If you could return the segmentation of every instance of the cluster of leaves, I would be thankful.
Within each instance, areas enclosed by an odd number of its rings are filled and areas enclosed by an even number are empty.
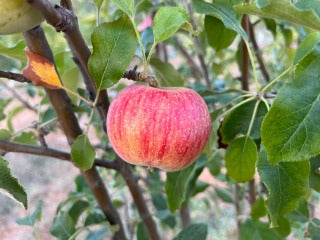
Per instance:
[[[200,0],[192,0],[193,19],[199,27],[196,33],[190,23],[190,17],[186,10],[189,6],[184,6],[178,1],[157,1],[153,3],[147,0],[133,1],[110,1],[95,0],[98,12],[96,20],[80,18],[80,27],[84,30],[94,28],[93,34],[85,37],[91,40],[93,53],[89,61],[89,70],[99,90],[114,87],[139,51],[145,75],[150,70],[156,75],[162,86],[189,86],[201,94],[210,108],[212,120],[212,135],[205,151],[193,165],[180,172],[167,173],[165,183],[157,171],[145,173],[140,167],[135,172],[145,178],[144,191],[151,196],[151,201],[157,221],[161,223],[162,231],[173,231],[177,239],[205,239],[209,235],[207,225],[202,223],[191,224],[179,233],[177,209],[188,206],[193,211],[192,202],[206,202],[208,206],[202,211],[208,211],[213,204],[226,204],[243,205],[248,196],[246,182],[256,178],[255,190],[259,196],[251,208],[250,215],[240,222],[240,239],[282,239],[291,234],[301,238],[306,228],[310,238],[317,239],[320,222],[310,212],[314,203],[318,201],[320,188],[320,160],[318,156],[320,152],[320,129],[317,123],[319,118],[320,70],[319,44],[320,40],[320,12],[318,0],[297,1],[293,4],[288,0],[258,0],[245,3],[240,0],[215,0],[211,3]],[[79,177],[76,181],[77,188],[59,207],[51,229],[52,235],[60,239],[72,239],[85,230],[89,231],[86,239],[101,239],[115,230],[105,222],[91,193]],[[174,54],[178,54],[180,38],[187,47],[189,57],[203,55],[209,64],[209,84],[205,85],[202,70],[196,76],[188,66],[188,60],[182,63],[178,70],[166,60],[153,54],[159,43],[175,48]],[[244,13],[255,15],[256,25],[273,40],[262,51],[273,79],[268,83],[256,68],[257,64],[248,33],[241,27],[241,18]],[[57,44],[53,44],[57,68],[63,80],[78,78],[72,81],[64,81],[64,86],[87,98],[81,84],[79,71],[72,63],[64,42],[49,28],[45,27],[46,33]],[[38,146],[36,131],[15,131],[11,121],[24,107],[20,106],[10,111],[6,117],[3,113],[11,100],[0,100],[1,120],[7,120],[7,129],[0,129],[0,139]],[[0,42],[0,68],[4,70],[20,70],[26,61],[23,51],[25,44],[15,35],[5,40],[16,45],[9,47]],[[73,144],[71,154],[76,165],[83,170],[90,169],[97,153],[111,159],[114,155],[113,151],[100,153],[92,147],[85,131]],[[0,186],[26,207],[27,203],[26,193],[11,174],[5,159],[0,158]],[[252,65],[252,92],[243,91],[237,77],[230,69],[242,66],[241,40],[247,45]],[[43,99],[36,107],[39,111],[39,124],[55,129],[55,114],[42,90],[28,85],[27,92],[30,97],[39,96]],[[81,116],[88,116],[103,147],[108,144],[99,120],[91,108],[72,96],[75,111]],[[137,239],[148,239],[146,227],[139,219],[133,203],[130,210],[134,217],[128,228],[135,227]],[[197,179],[206,168],[216,180],[224,183],[224,188],[210,185]],[[114,172],[108,171],[106,175],[116,179],[108,187],[126,192],[123,180]],[[34,225],[41,214],[41,203],[35,212],[25,219],[19,220],[20,224]],[[153,25],[139,33],[137,25],[144,17],[154,14]],[[120,210],[126,207],[123,201],[115,198],[114,203]],[[86,7],[82,1],[79,5],[80,14]],[[119,91],[123,86],[119,84],[112,90]],[[293,46],[295,42],[299,43],[297,50]],[[99,230],[90,230],[98,224]],[[94,11],[92,3],[88,9]],[[233,185],[240,189],[234,191]]]

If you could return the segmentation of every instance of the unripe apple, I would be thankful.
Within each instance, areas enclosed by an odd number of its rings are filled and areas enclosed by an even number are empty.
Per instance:
[[[134,85],[124,89],[115,97],[110,106],[107,118],[107,129],[110,142],[116,153],[125,161],[132,164],[159,168],[168,171],[176,171],[184,169],[195,161],[199,156],[203,150],[208,140],[210,134],[211,124],[209,112],[207,106],[202,98],[194,91],[190,89],[181,87],[163,88],[154,88],[142,85]]]
[[[43,20],[42,16],[36,11],[24,0],[0,0],[0,34],[12,34],[22,32],[30,29],[40,24]]]

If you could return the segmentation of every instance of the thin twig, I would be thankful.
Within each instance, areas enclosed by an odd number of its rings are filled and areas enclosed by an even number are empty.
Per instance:
[[[206,84],[208,88],[211,88],[211,83],[209,77],[208,68],[205,62],[204,56],[201,49],[201,45],[200,41],[198,37],[195,37],[194,40],[196,47],[197,45],[198,51],[198,57],[201,67],[203,75],[205,79]],[[194,30],[196,31],[197,29],[197,27],[195,23],[192,8],[191,3],[188,2],[187,5],[188,12],[190,17],[190,22],[192,25]]]
[[[249,85],[249,66],[250,62],[248,48],[247,50],[247,46],[244,41],[243,39],[242,41],[242,90],[248,91],[250,90]],[[249,190],[250,202],[251,206],[253,205],[256,200],[255,191],[255,182],[253,178],[249,183]],[[247,14],[244,14],[242,18],[242,26],[248,35],[249,33],[249,18]]]
[[[250,39],[258,61],[260,66],[261,71],[264,77],[266,82],[269,82],[270,80],[270,75],[267,69],[267,67],[264,60],[259,47],[258,43],[257,43],[254,31],[254,25],[249,21],[248,20],[249,25]]]
[[[0,78],[4,78],[8,79],[13,80],[24,83],[25,82],[31,82],[28,80],[21,74],[14,73],[10,72],[0,71]]]
[[[120,217],[116,209],[113,205],[107,189],[96,168],[94,167],[87,171],[81,171],[81,173],[86,180],[95,198],[110,224],[119,226],[119,230],[115,234],[113,239],[118,240],[127,239],[123,227]],[[50,101],[57,115],[58,119],[70,145],[73,143],[73,142],[82,132],[74,112],[72,108],[71,101],[64,90],[54,90],[46,89]],[[53,54],[41,27],[36,27],[24,33],[24,37],[28,46],[29,50],[45,57],[54,63]],[[36,1],[37,4],[44,1]]]
[[[18,100],[26,107],[30,110],[34,112],[37,112],[37,110],[31,105],[26,101],[12,88],[8,86],[5,82],[1,81],[0,80],[0,84],[7,90]]]
[[[235,186],[235,191],[234,202],[236,214],[236,221],[237,225],[238,237],[239,240],[241,239],[240,234],[240,225],[241,227],[240,218],[241,213],[240,202],[240,188],[239,184],[236,183]]]
[[[53,25],[57,31],[63,31],[70,47],[74,55],[74,59],[77,59],[79,63],[78,65],[84,77],[87,89],[92,99],[95,99],[97,89],[93,80],[88,70],[88,60],[91,54],[91,53],[80,32],[78,25],[77,19],[74,13],[68,10],[58,6],[53,7],[53,5],[47,0],[41,0],[37,1],[31,0],[27,0],[31,5],[34,8],[42,14],[49,24]],[[155,236],[151,239],[160,239],[154,220],[150,217],[145,217],[150,215],[148,208],[138,185],[136,183],[137,193],[132,195],[137,206],[141,217],[146,225],[150,236]],[[105,123],[106,117],[109,107],[109,102],[106,90],[99,92],[99,98],[97,106],[99,111],[100,116],[103,122],[104,131],[106,132]],[[121,163],[127,167],[126,171],[121,173],[124,178],[128,178],[129,175],[134,175],[129,165],[121,161],[118,161]]]
[[[50,148],[43,147],[39,147],[10,142],[2,140],[0,140],[0,150],[4,152],[21,153],[30,154],[34,155],[50,157],[65,161],[72,161],[71,155],[69,153],[54,149]],[[101,159],[96,159],[94,163],[96,167],[97,166],[109,169],[117,169],[116,165],[114,161],[108,161]]]
[[[200,78],[204,76],[202,72],[199,68],[197,64],[195,62],[192,57],[188,52],[187,50],[183,45],[178,37],[176,37],[175,40],[178,48],[182,54],[185,58],[187,62],[191,68],[191,72],[192,76],[196,79]]]
[[[191,219],[190,212],[188,206],[188,205],[189,204],[186,203],[182,204],[182,205],[180,209],[180,216],[182,224],[183,229],[184,228],[191,224]]]

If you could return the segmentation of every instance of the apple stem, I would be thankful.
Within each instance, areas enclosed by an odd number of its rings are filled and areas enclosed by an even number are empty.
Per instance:
[[[144,77],[143,73],[137,72],[136,71],[136,66],[135,68],[126,72],[123,77],[128,79],[131,80],[141,82],[145,82],[149,84],[149,86],[156,88],[160,87],[160,85],[155,76],[149,75]]]
[[[160,87],[160,85],[156,79],[155,76],[149,75],[151,76],[142,77],[142,74],[140,77],[140,81],[142,82],[146,82],[150,85],[149,86],[156,88]]]

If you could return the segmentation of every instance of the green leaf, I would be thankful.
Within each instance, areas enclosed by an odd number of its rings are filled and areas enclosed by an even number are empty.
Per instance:
[[[11,58],[25,62],[26,62],[27,59],[25,54],[24,51],[25,47],[26,49],[26,45],[25,41],[20,41],[11,47],[9,47],[5,46],[1,41],[0,44],[0,54]]]
[[[174,240],[206,240],[208,231],[208,228],[206,224],[199,223],[197,224],[191,224],[182,230],[177,236],[172,239]]]
[[[215,186],[215,192],[220,199],[227,203],[233,203],[234,201],[233,197],[231,192],[221,188]]]
[[[108,229],[104,228],[101,229],[96,231],[89,231],[88,235],[86,236],[85,240],[102,240],[106,239],[106,235],[108,234]]]
[[[192,197],[199,193],[203,192],[211,185],[207,183],[202,181],[197,181],[195,184],[195,186],[192,193]]]
[[[188,201],[193,194],[195,190],[198,177],[199,177],[203,170],[206,164],[207,160],[206,155],[204,154],[202,154],[196,162],[191,175],[189,179],[186,195],[185,197],[186,197],[185,201]]]
[[[161,7],[157,12],[154,18],[153,26],[154,38],[155,42],[158,43],[164,41],[172,36],[182,27],[192,32],[192,27],[189,22],[189,17],[187,13],[183,8],[177,7]]]
[[[209,14],[221,19],[225,26],[229,29],[236,31],[244,40],[248,41],[248,37],[246,33],[241,26],[241,23],[237,16],[236,12],[230,7],[226,6],[216,3],[211,3],[205,2],[201,0],[192,0],[192,5],[196,12],[207,15]]]
[[[270,0],[256,0],[256,6],[259,8],[263,8],[268,6],[269,4],[270,6]]]
[[[256,165],[256,162],[258,158],[258,154],[256,144],[250,137],[244,136],[234,140],[234,141],[230,143],[227,149],[225,158],[227,171],[228,175],[232,178],[238,182],[245,182],[250,180],[254,177]]]
[[[12,176],[10,168],[8,163],[5,159],[0,156],[0,192],[6,195],[19,203],[26,209],[27,209],[27,195],[24,189],[20,184],[16,178]]]
[[[262,217],[263,217],[267,214],[265,205],[265,201],[264,201],[263,197],[260,196],[254,204],[251,209],[251,213],[250,214],[253,220],[257,221]]]
[[[0,140],[9,141],[10,141],[11,137],[11,134],[8,130],[4,129],[0,129]]]
[[[194,168],[195,164],[192,164],[192,165],[181,171],[173,172],[167,172],[167,178],[165,184],[165,188],[167,196],[168,206],[171,212],[173,212],[179,208],[185,199],[186,195],[186,193],[189,181]]]
[[[104,214],[101,210],[100,208],[95,208],[89,212],[85,220],[84,226],[94,225],[99,224],[106,221],[105,215]]]
[[[320,235],[320,220],[315,218],[311,220],[308,225],[308,229],[311,240],[318,240]]]
[[[223,143],[230,143],[240,134],[244,135],[247,133],[253,113],[255,107],[256,101],[251,101],[241,105],[226,115],[223,121],[221,126],[220,131],[222,138]],[[268,110],[266,106],[263,102],[260,102],[257,111],[255,119],[253,123],[252,129],[250,137],[254,139],[260,139],[260,129],[263,118],[267,114]]]
[[[41,200],[39,201],[38,202],[36,208],[33,213],[23,218],[15,220],[20,225],[34,226],[36,222],[41,220],[42,211],[42,207],[43,201]]]
[[[312,51],[320,41],[320,33],[318,32],[314,32],[310,34],[300,43],[300,44],[293,61],[294,66],[295,65],[297,64],[310,53],[312,52]]]
[[[30,131],[31,132],[23,132],[19,135],[15,137],[12,141],[18,143],[30,145],[34,146],[38,145],[38,142],[37,137],[35,133]]]
[[[136,49],[136,37],[131,23],[127,17],[124,16],[114,22],[108,23],[104,23],[97,27],[92,35],[93,54],[91,56],[88,64],[89,70],[96,84],[100,90],[110,87],[117,83],[123,75],[134,56]]]
[[[105,0],[93,0],[95,5],[96,5],[98,9],[100,9],[104,1]]]
[[[144,223],[143,222],[139,222],[137,228],[137,240],[148,240],[150,239],[148,231]]]
[[[5,110],[7,106],[11,101],[10,99],[6,100],[8,99],[0,99],[0,121],[6,118],[6,114],[5,116],[4,111]]]
[[[286,217],[291,220],[293,221],[304,222],[308,222],[309,220],[309,212],[308,203],[306,199],[302,198],[299,202],[298,207],[294,211],[287,214]]]
[[[240,13],[244,13],[256,15],[267,18],[284,20],[290,22],[308,27],[319,30],[320,28],[320,22],[318,18],[310,11],[299,11],[290,1],[286,0],[269,0],[270,4],[263,8],[258,8],[256,5],[256,1],[250,1],[250,3],[241,4],[233,7],[234,9]]]
[[[134,7],[134,0],[112,0],[119,9],[120,9],[129,16],[132,16],[133,15]]]
[[[286,237],[290,234],[291,230],[290,222],[285,218],[283,217],[281,217],[278,219],[278,223],[279,227],[275,228],[272,229],[282,238],[285,238]]]
[[[309,181],[309,185],[310,187],[318,192],[320,192],[320,157],[318,156],[314,158],[311,158],[310,161],[310,168]]]
[[[62,212],[62,213],[55,217],[53,221],[53,223],[50,229],[50,233],[54,236],[60,240],[68,240],[76,231],[76,223],[68,213],[69,212]]]
[[[169,63],[165,63],[160,60],[161,59],[156,58],[152,58],[150,62],[151,67],[154,71],[157,78],[160,82],[161,86],[167,87],[170,86],[183,86],[185,81],[185,80],[179,72]]]
[[[95,159],[95,155],[96,155],[95,151],[86,135],[79,135],[72,145],[71,149],[71,153],[72,159],[76,166],[83,170],[89,170],[93,165]]]
[[[208,159],[207,166],[208,167],[210,172],[213,176],[217,176],[220,172],[222,165],[222,161],[224,158],[225,153],[224,149],[219,149],[215,151],[214,151]]]
[[[240,225],[240,239],[243,240],[280,240],[283,239],[279,237],[274,231],[270,230],[270,229],[267,223],[256,221],[251,220],[247,220],[247,221]]]
[[[15,116],[25,109],[25,107],[23,106],[19,106],[17,107],[16,107],[10,111],[7,115],[6,120],[7,128],[12,132],[14,132],[12,121]]]
[[[262,124],[261,133],[262,141],[266,149],[270,163],[274,164],[280,161],[299,161],[308,159],[320,153],[320,127],[317,123],[320,118],[320,67],[320,56],[314,60],[289,83],[282,87],[269,112],[266,116]]]
[[[268,189],[269,195],[266,204],[267,209],[270,217],[271,223],[271,227],[278,227],[278,219],[288,213],[296,209],[297,206],[300,199],[306,195],[308,191],[309,165],[309,161],[291,162],[287,162],[279,163],[273,166],[268,161],[266,152],[263,147],[261,149],[260,158],[258,162],[258,171],[262,181]]]
[[[69,216],[75,221],[73,222],[77,222],[81,214],[86,210],[87,210],[90,205],[88,201],[84,200],[79,200],[75,202],[74,202],[68,211]]]
[[[235,38],[237,34],[232,30],[226,28],[221,20],[215,17],[206,14],[205,19],[205,29],[207,38],[209,45],[217,51],[226,48],[231,45]]]
[[[313,11],[315,15],[319,18],[320,18],[320,1],[318,0],[298,0],[294,5],[298,10],[303,11]]]

